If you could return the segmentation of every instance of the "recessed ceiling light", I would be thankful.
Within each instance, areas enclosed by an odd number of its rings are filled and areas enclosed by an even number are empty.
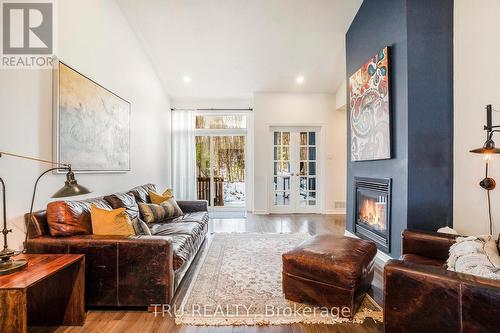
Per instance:
[[[299,84],[303,84],[305,80],[306,79],[302,76],[298,76],[296,79],[296,83]]]
[[[191,78],[189,76],[185,75],[182,79],[185,84],[189,84],[191,82]]]

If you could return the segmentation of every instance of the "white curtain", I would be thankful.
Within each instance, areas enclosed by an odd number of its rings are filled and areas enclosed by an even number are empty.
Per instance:
[[[179,200],[196,200],[196,169],[195,136],[195,118],[194,111],[184,110],[174,110],[172,113],[172,151],[173,189],[175,197]]]

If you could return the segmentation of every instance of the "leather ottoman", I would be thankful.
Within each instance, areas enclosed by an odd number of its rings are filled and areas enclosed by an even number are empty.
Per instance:
[[[297,302],[303,302],[330,308],[335,308],[342,317],[352,318],[356,312],[371,284],[374,274],[374,261],[377,250],[374,242],[349,237],[326,234],[314,236],[289,252],[283,254],[283,268],[282,277],[283,289],[286,299]]]

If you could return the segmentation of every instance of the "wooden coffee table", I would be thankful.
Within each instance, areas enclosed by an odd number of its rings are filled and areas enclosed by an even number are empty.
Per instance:
[[[2,333],[19,332],[27,332],[29,326],[80,326],[84,324],[85,318],[84,289],[84,275],[85,263],[84,255],[76,254],[26,254],[15,258],[28,260],[28,267],[22,270],[8,275],[0,276],[0,327]]]

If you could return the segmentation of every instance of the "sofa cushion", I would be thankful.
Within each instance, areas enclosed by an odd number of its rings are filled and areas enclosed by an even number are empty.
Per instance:
[[[201,224],[208,224],[209,220],[209,216],[207,212],[205,211],[201,211],[199,212],[189,213],[182,215],[178,217],[173,220],[174,223],[183,222],[193,222]]]
[[[190,261],[191,257],[195,255],[197,250],[194,240],[190,235],[184,234],[174,234],[170,237],[172,238],[173,258],[173,269],[176,270],[183,266],[184,263]]]
[[[139,217],[139,208],[134,195],[130,192],[126,193],[117,193],[103,197],[110,204],[113,209],[124,208],[126,209],[126,212],[129,216],[131,220],[133,220]]]
[[[403,254],[401,258],[403,261],[417,264],[434,266],[439,267],[444,267],[446,262],[443,260],[431,258],[426,257],[414,254]]]
[[[198,247],[205,237],[205,225],[197,222],[181,222],[177,223],[169,223],[155,224],[149,227],[154,236],[170,236],[173,240],[174,264],[174,270],[176,270],[182,266],[186,262],[190,260],[197,252]]]
[[[153,184],[145,184],[147,185],[143,185],[135,187],[129,191],[127,192],[133,194],[136,199],[137,202],[150,203],[151,203],[151,201],[149,197],[149,192],[152,191],[156,191],[156,186]]]
[[[161,223],[150,225],[151,234],[159,236],[169,236],[175,234],[179,234],[192,235],[196,237],[201,237],[203,234],[203,230],[204,228],[202,224],[194,222],[181,222],[177,223]]]
[[[47,205],[47,222],[51,235],[55,237],[79,235],[86,234],[92,234],[91,212],[91,205],[94,205],[99,208],[111,210],[112,208],[107,201],[102,198],[94,198],[96,199],[91,199],[75,201],[58,201],[52,202]]]

